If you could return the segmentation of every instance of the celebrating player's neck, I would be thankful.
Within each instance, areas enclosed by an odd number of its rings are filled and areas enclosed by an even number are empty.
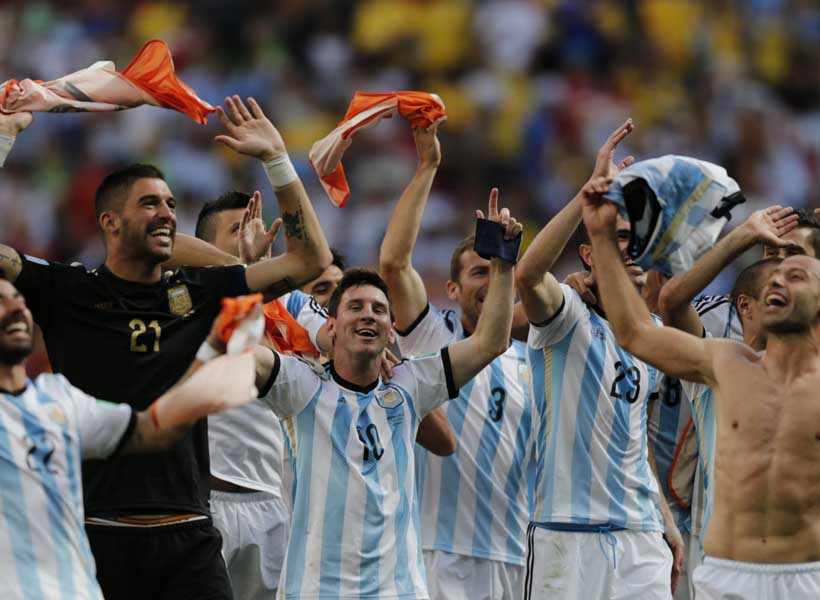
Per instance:
[[[138,258],[115,250],[113,251],[109,250],[105,261],[105,265],[115,276],[128,281],[143,283],[156,283],[161,280],[162,272],[162,264],[145,258]]]
[[[0,364],[0,392],[9,393],[16,393],[24,389],[26,385],[26,378],[25,361],[14,365]]]
[[[786,384],[801,376],[813,370],[820,369],[820,325],[802,332],[786,333],[780,333],[768,332],[766,340],[764,361],[770,376],[776,381]]]
[[[380,375],[381,359],[381,354],[374,355],[371,353],[354,353],[343,351],[337,348],[333,357],[333,368],[339,376],[351,383],[363,388],[367,388],[377,381]]]

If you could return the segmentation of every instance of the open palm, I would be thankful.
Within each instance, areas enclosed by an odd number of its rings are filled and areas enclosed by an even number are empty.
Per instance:
[[[234,96],[225,99],[226,110],[217,106],[217,114],[222,124],[227,131],[227,135],[218,135],[214,139],[241,154],[252,156],[264,161],[268,161],[286,153],[285,145],[281,136],[253,98],[248,99],[249,110],[238,96]]]

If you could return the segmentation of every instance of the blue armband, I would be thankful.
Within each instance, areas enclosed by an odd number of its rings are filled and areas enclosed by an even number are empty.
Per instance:
[[[496,222],[484,219],[477,219],[476,226],[474,249],[479,256],[486,259],[490,259],[494,257],[502,259],[513,264],[517,263],[518,255],[522,239],[522,235],[520,232],[514,239],[506,240],[504,237],[504,226]]]

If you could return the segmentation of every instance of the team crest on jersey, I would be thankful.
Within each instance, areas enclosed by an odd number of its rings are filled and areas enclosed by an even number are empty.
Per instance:
[[[65,413],[61,407],[54,405],[49,410],[49,416],[52,421],[61,426],[65,425],[67,421],[67,417]]]
[[[530,379],[530,372],[528,367],[526,363],[522,363],[518,365],[518,373],[519,379],[526,383],[528,383]]]
[[[192,301],[187,285],[183,284],[168,289],[167,294],[168,295],[169,309],[171,313],[178,316],[182,316],[187,314],[192,310],[193,306]]]
[[[389,387],[386,391],[377,394],[376,397],[377,402],[382,408],[391,409],[398,407],[404,400],[402,395],[396,390]]]

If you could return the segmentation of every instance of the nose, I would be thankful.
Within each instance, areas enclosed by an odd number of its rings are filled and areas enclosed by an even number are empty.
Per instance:
[[[175,214],[168,202],[163,200],[163,201],[159,203],[158,211],[158,215],[163,218],[171,220],[175,220]]]

